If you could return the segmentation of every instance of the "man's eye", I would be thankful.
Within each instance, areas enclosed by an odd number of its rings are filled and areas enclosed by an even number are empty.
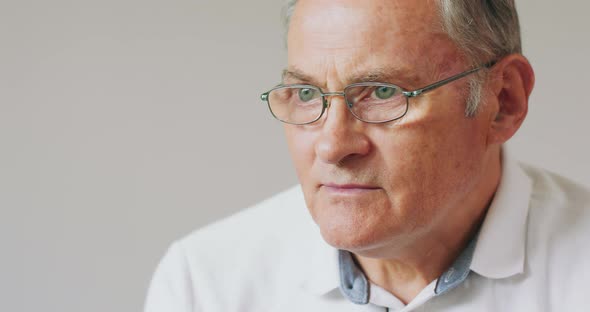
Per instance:
[[[375,88],[374,94],[378,99],[385,100],[390,98],[395,95],[396,95],[397,91],[397,89],[392,87],[382,86]]]
[[[316,96],[316,90],[311,89],[307,88],[302,88],[304,89],[300,89],[298,93],[299,99],[304,102],[307,102],[313,100]]]

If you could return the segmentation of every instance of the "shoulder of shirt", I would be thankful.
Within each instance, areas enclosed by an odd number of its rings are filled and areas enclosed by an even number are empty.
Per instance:
[[[194,286],[194,291],[199,293],[204,305],[208,303],[220,304],[224,306],[209,307],[213,310],[229,309],[240,304],[245,300],[255,305],[254,298],[261,296],[278,296],[285,293],[291,287],[296,287],[309,268],[304,264],[315,243],[322,238],[306,207],[300,187],[296,186],[235,214],[197,230],[174,243],[171,248],[178,258],[183,258],[187,277]],[[240,298],[248,295],[250,299]]]
[[[584,185],[558,174],[545,169],[538,168],[528,164],[520,162],[520,166],[533,183],[531,198],[531,207],[534,209],[541,209],[534,204],[542,204],[542,209],[557,209],[564,213],[569,212],[573,213],[590,214],[590,189]]]
[[[236,250],[236,244],[244,245],[276,242],[283,241],[293,234],[302,235],[303,230],[308,230],[311,220],[303,198],[303,195],[299,186],[294,186],[255,205],[246,208],[230,216],[217,221],[193,232],[178,241],[186,247],[197,246],[201,248],[208,246],[218,248],[225,248],[219,244],[225,242],[232,243],[231,249]]]

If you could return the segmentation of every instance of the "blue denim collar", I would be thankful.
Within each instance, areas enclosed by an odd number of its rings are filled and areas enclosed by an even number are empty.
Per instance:
[[[338,250],[338,254],[340,281],[340,290],[342,294],[352,302],[356,304],[368,304],[370,295],[370,284],[362,271],[358,267],[354,261],[352,254],[348,251],[342,250]],[[477,235],[474,236],[458,257],[455,260],[451,267],[438,278],[435,289],[435,295],[437,296],[447,292],[456,287],[466,280],[471,271],[470,267],[474,252],[477,240]]]

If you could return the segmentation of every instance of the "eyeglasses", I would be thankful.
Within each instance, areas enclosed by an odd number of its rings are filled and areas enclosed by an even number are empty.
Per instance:
[[[383,123],[393,121],[401,118],[407,114],[410,99],[486,68],[492,67],[496,62],[494,61],[442,80],[413,91],[408,91],[394,84],[375,82],[356,83],[346,86],[342,92],[324,92],[318,87],[312,85],[302,84],[279,85],[261,95],[261,100],[266,101],[272,115],[278,120],[288,124],[301,125],[312,123],[320,119],[328,107],[328,96],[343,96],[350,112],[359,120],[369,123]]]

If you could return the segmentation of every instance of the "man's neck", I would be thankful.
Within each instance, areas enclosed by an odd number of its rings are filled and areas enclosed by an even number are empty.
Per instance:
[[[453,224],[446,223],[430,231],[401,250],[395,258],[366,257],[358,254],[354,254],[355,260],[368,279],[373,283],[387,290],[406,304],[412,300],[429,284],[440,276],[447,270],[477,232],[483,220],[497,188],[501,174],[501,165],[498,157],[498,162],[490,165],[486,181],[481,183],[471,197],[466,199],[463,204],[454,209],[454,215],[445,219],[457,221]]]
[[[409,258],[381,259],[361,256],[353,253],[355,261],[364,273],[370,282],[383,288],[393,294],[400,300],[406,304],[416,297],[425,287],[435,280],[452,265],[453,262],[465,248],[469,241],[477,232],[478,227],[460,235],[461,239],[458,244],[451,244],[450,241],[436,240],[436,239],[429,242],[419,242],[415,244],[421,248],[414,248],[413,252],[414,258]]]

